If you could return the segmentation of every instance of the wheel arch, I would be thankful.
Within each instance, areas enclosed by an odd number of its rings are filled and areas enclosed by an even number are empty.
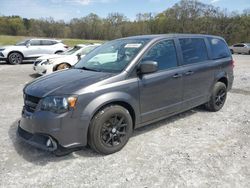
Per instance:
[[[55,53],[55,54],[64,52],[61,50],[57,50]]]
[[[14,51],[10,51],[7,55],[7,58],[9,58],[9,55],[12,53],[17,53],[21,54],[24,59],[24,56],[22,52],[15,50]]]
[[[112,105],[119,105],[127,109],[129,112],[132,118],[133,122],[133,129],[136,128],[136,124],[138,124],[140,120],[139,111],[139,102],[131,96],[129,94],[121,92],[112,92],[110,93],[104,94],[96,98],[86,105],[86,106],[81,114],[81,121],[84,121],[85,125],[84,129],[84,133],[83,139],[84,137],[84,143],[87,142],[88,136],[88,132],[91,121],[93,118],[99,111],[107,106]]]
[[[53,71],[56,71],[59,65],[60,66],[62,64],[66,64],[70,66],[68,67],[72,67],[72,65],[70,63],[66,62],[62,62],[58,64],[57,64],[53,67]]]

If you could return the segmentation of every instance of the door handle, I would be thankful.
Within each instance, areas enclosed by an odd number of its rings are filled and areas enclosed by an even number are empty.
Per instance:
[[[178,74],[178,73],[174,75],[173,74],[173,78],[178,78],[182,77],[182,74]]]
[[[189,71],[184,74],[188,76],[194,74],[194,72],[193,71]]]

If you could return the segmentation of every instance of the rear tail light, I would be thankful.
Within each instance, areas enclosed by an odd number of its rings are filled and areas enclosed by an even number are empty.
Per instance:
[[[235,61],[233,60],[231,60],[231,65],[233,69],[235,66]]]

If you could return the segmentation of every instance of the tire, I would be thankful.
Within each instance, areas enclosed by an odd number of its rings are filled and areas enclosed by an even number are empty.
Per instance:
[[[88,133],[88,143],[91,148],[97,152],[103,154],[111,154],[119,151],[125,146],[129,139],[132,133],[133,126],[133,122],[129,111],[121,106],[117,105],[111,105],[104,108],[97,113],[93,118],[90,125]]]
[[[13,65],[21,64],[23,60],[23,57],[21,53],[17,52],[11,52],[8,56],[8,62]]]
[[[210,98],[209,102],[205,105],[207,109],[208,110],[213,112],[217,112],[218,111],[223,107],[226,100],[227,94],[227,89],[225,84],[221,82],[217,82],[214,86],[211,97]]]
[[[70,65],[66,63],[61,63],[63,64],[59,64],[56,69],[57,71],[60,70],[66,69],[72,67]]]
[[[234,54],[234,52],[231,48],[230,50],[231,54]]]

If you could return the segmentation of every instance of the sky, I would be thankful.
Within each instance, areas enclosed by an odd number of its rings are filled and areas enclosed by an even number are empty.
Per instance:
[[[159,13],[174,5],[176,3],[180,0],[0,0],[0,15],[6,15],[4,16],[14,15],[18,15],[25,18],[45,18],[52,17],[57,20],[61,20],[68,21],[73,18],[79,18],[87,15],[90,13],[94,13],[102,17],[106,17],[110,13],[114,12],[118,12],[123,14],[131,20],[135,19],[136,13],[144,13],[146,12]],[[250,8],[250,0],[201,0],[199,1],[207,4],[211,4],[217,7],[231,11],[235,11],[242,12],[243,9]]]

